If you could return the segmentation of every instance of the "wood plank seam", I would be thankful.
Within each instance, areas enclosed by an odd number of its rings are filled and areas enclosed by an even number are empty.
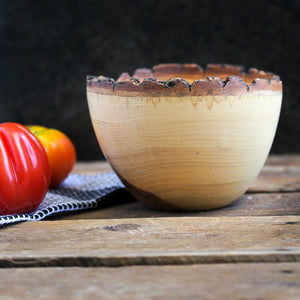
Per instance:
[[[70,256],[56,257],[51,258],[47,257],[41,257],[37,258],[33,257],[4,258],[0,259],[0,269],[5,268],[26,268],[49,267],[114,267],[137,266],[175,265],[215,264],[246,263],[287,263],[300,262],[300,249],[279,248],[274,251],[257,251],[257,254],[250,250],[247,256],[247,251],[229,251],[224,253],[224,251],[211,251],[208,253],[203,252],[198,254],[184,255],[173,254],[167,255],[153,255],[106,257],[79,256],[75,257]]]

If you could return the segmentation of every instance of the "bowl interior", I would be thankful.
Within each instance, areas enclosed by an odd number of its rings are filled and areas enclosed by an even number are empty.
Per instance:
[[[203,80],[209,77],[218,77],[225,81],[228,76],[237,76],[241,77],[246,84],[250,85],[254,79],[260,78],[264,78],[269,80],[273,78],[274,74],[272,73],[257,70],[256,68],[250,68],[246,73],[242,66],[238,66],[223,64],[224,65],[214,64],[208,64],[204,69],[196,64],[159,64],[161,65],[153,66],[152,70],[148,69],[137,69],[134,73],[132,77],[140,80],[141,81],[146,78],[155,78],[159,81],[167,81],[174,78],[181,78],[185,80],[191,84],[197,80]],[[118,81],[123,81],[122,75]]]

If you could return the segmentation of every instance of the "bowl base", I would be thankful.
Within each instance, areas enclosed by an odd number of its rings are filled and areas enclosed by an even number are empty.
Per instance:
[[[160,211],[180,212],[185,211],[200,211],[216,209],[224,207],[229,205],[237,199],[220,202],[208,203],[202,204],[198,203],[197,205],[185,205],[184,207],[180,207],[151,193],[138,188],[128,182],[124,178],[120,178],[127,189],[136,199],[150,208]]]

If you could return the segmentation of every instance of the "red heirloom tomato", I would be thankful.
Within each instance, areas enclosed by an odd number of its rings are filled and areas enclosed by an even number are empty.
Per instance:
[[[63,133],[58,130],[36,125],[26,126],[40,141],[44,147],[46,151],[48,158],[51,176],[50,181],[50,188],[57,187],[69,174],[72,170],[74,166],[76,159],[76,151],[74,146],[70,139]]]
[[[49,166],[46,153],[42,145],[39,141],[30,131],[20,124],[7,122],[0,124],[0,215],[26,213],[31,212],[37,208],[44,198],[49,187],[50,177]]]

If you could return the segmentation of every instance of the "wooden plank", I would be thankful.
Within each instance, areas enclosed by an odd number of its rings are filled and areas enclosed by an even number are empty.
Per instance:
[[[232,204],[224,208],[206,211],[196,212],[171,212],[155,211],[136,201],[126,204],[97,209],[52,217],[48,220],[67,220],[90,219],[112,219],[135,218],[168,217],[181,217],[185,216],[212,217],[245,216],[273,216],[296,215],[300,215],[300,193],[266,193],[264,194],[248,194],[244,195]]]
[[[72,173],[77,174],[94,174],[108,172],[112,171],[112,170],[109,164],[105,161],[92,161],[88,162],[78,161],[80,162],[76,162]]]
[[[265,166],[261,172],[258,177],[250,187],[248,192],[300,192],[300,166]]]
[[[300,166],[300,155],[298,154],[279,155],[276,155],[272,154],[274,155],[269,155],[266,162],[266,165],[271,166],[271,165],[276,166]]]
[[[138,266],[118,268],[37,268],[15,269],[0,269],[1,281],[0,294],[3,299],[106,299],[112,300],[117,299],[223,299],[299,299],[300,291],[299,279],[300,275],[300,263],[254,264],[232,264],[177,266]]]
[[[300,216],[262,217],[251,217],[205,217],[185,217],[124,219],[78,220],[28,222],[4,228],[0,232],[0,267],[49,266],[106,266],[176,264],[213,263],[254,262],[281,262],[300,261]]]

